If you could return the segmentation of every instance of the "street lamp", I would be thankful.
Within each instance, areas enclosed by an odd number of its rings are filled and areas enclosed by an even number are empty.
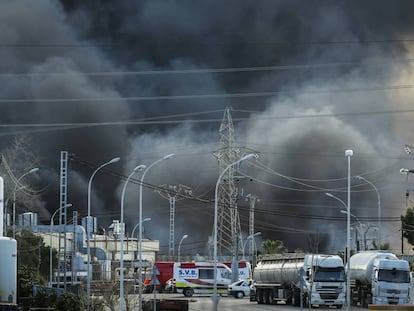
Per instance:
[[[330,193],[325,193],[327,196],[335,199],[339,201],[345,208],[346,209],[347,209],[347,205],[346,204],[343,200],[336,196]]]
[[[347,218],[347,231],[346,252],[346,266],[347,282],[346,286],[347,286],[346,292],[347,304],[347,310],[349,310],[350,306],[350,295],[348,298],[348,294],[350,290],[350,279],[348,278],[349,274],[349,269],[350,239],[350,214],[348,210],[349,205],[348,205],[341,199],[330,193],[324,193],[328,196],[338,201],[343,205],[346,210]]]
[[[91,275],[91,270],[90,263],[91,265],[90,250],[90,238],[92,222],[91,219],[91,187],[92,181],[96,173],[101,169],[106,166],[119,161],[121,159],[118,157],[116,157],[111,160],[101,165],[94,171],[90,177],[88,185],[87,200],[88,198],[87,204],[88,214],[86,223],[87,229],[86,227],[87,239],[87,295],[88,299],[90,297]]]
[[[347,208],[348,215],[347,213],[347,245],[348,249],[347,254],[347,289],[346,293],[347,303],[347,310],[350,310],[350,222],[351,208],[350,203],[351,205],[350,188],[350,178],[351,180],[350,173],[351,170],[350,165],[351,161],[350,160],[353,155],[353,150],[349,149],[345,151],[345,156],[347,157],[348,167],[348,182],[347,199],[348,203]]]
[[[180,262],[180,253],[181,245],[184,239],[185,239],[189,236],[186,234],[184,235],[183,235],[179,243],[178,250],[178,262]]]
[[[25,188],[25,186],[24,185],[19,187],[20,188],[16,187],[20,185],[20,180],[27,175],[38,171],[40,169],[36,167],[37,168],[33,168],[23,174],[18,178],[14,188],[13,195],[13,239],[15,239],[16,227],[16,204],[15,206],[16,200],[16,192],[17,192]]]
[[[134,237],[135,230],[138,228],[139,224],[138,222],[134,227],[131,234],[131,237]],[[149,218],[144,218],[142,221],[142,223],[149,221],[151,221],[151,218],[147,217]]]
[[[381,225],[381,205],[380,196],[379,192],[377,188],[372,182],[361,176],[356,176],[356,178],[364,181],[372,186],[376,192],[377,196],[378,212],[378,217],[377,226],[378,230],[377,235],[378,241],[377,239],[378,249],[381,249],[381,229],[380,231]]]
[[[125,192],[127,184],[134,174],[138,171],[145,169],[145,165],[139,165],[135,167],[126,180],[123,187],[121,197],[121,216],[120,225],[121,229],[120,236],[120,253],[121,251],[120,260],[120,311],[124,311],[124,254],[123,249],[125,229],[124,218],[124,200]]]
[[[242,243],[241,247],[242,245],[242,259],[245,260],[245,248],[247,243],[249,239],[252,239],[252,242],[254,242],[254,237],[257,236],[261,235],[261,232],[257,232],[255,233],[250,235],[246,237],[246,240]],[[250,248],[253,249],[253,247]]]
[[[62,206],[57,209],[52,215],[50,221],[50,242],[49,261],[49,286],[52,287],[52,271],[53,267],[52,262],[53,261],[52,254],[52,235],[54,223],[53,220],[56,214],[65,207],[68,208],[72,206],[72,204],[67,204],[64,206]]]
[[[245,243],[243,247],[243,253],[245,249],[245,245],[246,246],[248,240],[251,239],[252,244],[251,245],[250,250],[253,252],[250,255],[250,261],[251,259],[253,263],[253,258],[254,246],[256,243],[255,244],[255,239],[253,239],[257,236],[261,235],[261,233],[260,231],[253,234],[254,235],[249,235],[246,239]],[[244,253],[243,256],[244,258]]]
[[[155,161],[148,166],[144,171],[141,177],[140,184],[140,189],[139,194],[140,192],[139,205],[139,223],[138,221],[139,229],[139,250],[138,248],[139,257],[139,306],[138,310],[142,310],[142,256],[142,228],[141,230],[142,224],[142,211],[143,207],[142,205],[143,199],[142,201],[143,195],[142,197],[143,187],[143,183],[146,173],[155,165],[164,160],[170,159],[170,158],[174,157],[174,154],[168,154],[162,158]]]
[[[215,192],[214,224],[213,247],[214,274],[213,293],[212,299],[213,301],[213,311],[217,311],[218,309],[217,283],[217,242],[218,210],[218,188],[221,180],[225,173],[232,167],[243,161],[250,159],[258,156],[255,154],[249,154],[245,156],[234,162],[229,164],[221,173],[218,178],[216,183]]]
[[[336,196],[330,193],[325,193],[327,196],[337,200],[338,201],[343,205],[346,210],[345,211],[346,215],[348,213],[347,210],[347,205],[343,200]],[[347,246],[345,247],[349,248],[350,246],[347,241]],[[342,209],[341,212],[343,211]]]
[[[412,169],[401,168],[400,171],[401,174],[404,175],[408,175],[410,173],[414,173],[414,170]]]

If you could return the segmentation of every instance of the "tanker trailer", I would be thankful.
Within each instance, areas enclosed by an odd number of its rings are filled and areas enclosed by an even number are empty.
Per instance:
[[[335,306],[341,309],[345,301],[345,277],[343,261],[339,256],[332,255],[288,253],[279,255],[267,255],[260,258],[257,265],[254,270],[255,290],[255,300],[260,304],[272,304],[280,301],[297,306],[301,306],[301,295],[304,306]]]
[[[364,307],[368,307],[368,304],[406,304],[409,302],[410,288],[410,271],[408,261],[398,259],[396,255],[392,253],[384,251],[367,251],[354,254],[350,259],[350,272],[351,304],[355,305],[359,304]]]

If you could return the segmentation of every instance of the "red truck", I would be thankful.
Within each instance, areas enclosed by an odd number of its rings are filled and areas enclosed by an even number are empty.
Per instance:
[[[154,266],[158,269],[159,275],[156,276],[159,282],[156,286],[157,291],[161,293],[164,292],[175,292],[175,286],[173,278],[173,272],[174,262],[155,262]],[[152,282],[153,275],[151,275],[145,279],[144,284],[144,288],[143,293],[152,293],[154,288],[153,282]]]

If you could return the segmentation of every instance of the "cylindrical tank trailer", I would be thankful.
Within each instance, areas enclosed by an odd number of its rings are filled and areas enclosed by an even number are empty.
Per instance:
[[[271,304],[275,301],[283,301],[287,304],[300,305],[302,295],[304,305],[335,306],[340,309],[345,301],[345,277],[343,261],[339,256],[333,255],[289,253],[288,253],[287,254],[263,256],[254,269],[255,289],[255,298],[259,304]]]

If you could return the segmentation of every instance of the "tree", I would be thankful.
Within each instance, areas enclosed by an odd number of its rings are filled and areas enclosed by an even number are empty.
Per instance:
[[[111,311],[115,311],[117,306],[119,306],[120,293],[119,290],[119,281],[102,281],[96,285],[99,290],[100,296],[102,296],[101,303]],[[125,284],[124,289],[125,287],[125,293],[124,297],[125,301],[125,310],[127,311],[131,310],[131,301],[129,300],[128,293],[132,291],[134,285],[130,284]]]
[[[77,295],[70,292],[66,292],[60,295],[56,303],[56,311],[81,311],[85,310],[96,311],[101,311],[105,309],[103,304],[101,300],[97,298],[93,297],[89,298],[84,295]],[[89,303],[89,308],[88,306]]]
[[[378,244],[377,246],[375,239],[372,243],[372,249],[375,250],[379,250],[377,249],[384,250],[389,250],[390,248],[390,244],[388,242],[381,244],[380,248],[378,248]]]
[[[282,254],[288,251],[286,247],[284,246],[282,241],[278,240],[266,240],[262,242],[262,247],[264,254]]]
[[[50,248],[45,246],[43,239],[27,230],[23,230],[16,236],[17,244],[17,282],[18,286],[17,291],[17,296],[19,300],[24,297],[27,298],[33,298],[33,289],[35,285],[40,286],[45,285],[49,272],[49,252]]]
[[[0,155],[0,175],[4,180],[4,206],[6,214],[12,214],[12,210],[13,202],[16,210],[15,218],[17,219],[16,215],[22,212],[31,211],[37,212],[43,215],[48,215],[41,198],[41,194],[45,191],[46,188],[38,190],[33,187],[35,180],[39,175],[38,173],[30,174],[19,181],[19,178],[32,169],[40,166],[40,161],[37,156],[33,153],[29,140],[26,136],[18,135],[13,138],[7,149],[2,149]]]
[[[406,214],[405,216],[401,215],[402,229],[402,236],[407,239],[408,243],[412,245],[414,245],[414,212],[413,207],[407,209]]]

